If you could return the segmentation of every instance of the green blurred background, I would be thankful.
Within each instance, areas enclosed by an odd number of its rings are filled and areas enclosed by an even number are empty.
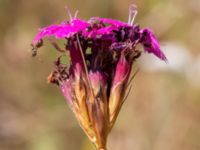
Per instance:
[[[52,63],[59,54],[50,46],[43,47],[36,58],[31,58],[31,49],[30,44],[37,32],[38,28],[46,26],[53,23],[58,23],[68,18],[64,9],[67,4],[73,13],[77,8],[79,11],[79,17],[83,19],[88,19],[93,16],[109,17],[126,21],[128,17],[128,6],[133,3],[138,5],[138,15],[135,21],[143,27],[147,26],[153,29],[160,41],[163,49],[169,60],[168,65],[158,60],[153,56],[144,54],[140,60],[133,66],[141,69],[140,70],[133,82],[133,87],[129,96],[122,109],[114,128],[109,137],[108,146],[108,150],[200,150],[200,40],[200,0],[140,0],[136,1],[124,0],[36,0],[0,0],[0,111],[0,150],[92,150],[94,149],[80,128],[73,115],[60,92],[56,86],[47,84],[46,78],[53,68]]]

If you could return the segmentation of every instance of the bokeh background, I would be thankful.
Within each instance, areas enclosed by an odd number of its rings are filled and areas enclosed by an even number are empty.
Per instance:
[[[73,115],[60,92],[56,86],[47,84],[46,78],[53,68],[52,63],[59,54],[50,46],[43,47],[36,58],[31,58],[31,49],[30,44],[36,33],[38,28],[54,23],[58,23],[68,19],[64,8],[67,4],[73,13],[77,8],[79,11],[79,17],[83,19],[88,19],[93,16],[109,17],[126,21],[128,17],[128,6],[133,3],[137,5],[139,13],[135,21],[143,27],[147,26],[153,29],[158,38],[161,43],[163,49],[169,60],[168,65],[153,56],[144,54],[140,60],[133,66],[135,71],[138,67],[140,70],[133,82],[133,87],[129,96],[122,109],[114,128],[109,137],[108,146],[108,150],[200,150],[200,37],[200,0],[137,0],[133,1],[127,0],[31,0],[0,0],[0,150],[92,150],[94,149],[80,128]]]

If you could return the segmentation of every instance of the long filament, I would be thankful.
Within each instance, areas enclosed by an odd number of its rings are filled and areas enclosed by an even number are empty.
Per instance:
[[[70,23],[73,19],[71,13],[68,7],[66,6],[65,8],[68,16],[70,20]]]

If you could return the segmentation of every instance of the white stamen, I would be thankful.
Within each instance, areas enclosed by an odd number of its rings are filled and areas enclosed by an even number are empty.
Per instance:
[[[73,18],[72,17],[71,13],[68,7],[67,6],[65,7],[68,17],[69,15],[70,22],[71,22]]]
[[[128,24],[130,24],[132,12],[131,14],[131,5],[129,8],[129,15],[128,20]]]
[[[74,15],[74,19],[77,18],[78,12],[80,11],[76,10]]]
[[[137,10],[137,6],[133,4],[131,5],[130,5],[129,9],[129,13],[128,24],[133,25],[135,19],[138,12]]]

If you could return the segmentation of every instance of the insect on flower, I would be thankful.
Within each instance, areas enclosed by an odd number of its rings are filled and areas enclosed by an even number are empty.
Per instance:
[[[134,20],[137,13],[136,7],[131,5],[129,11],[129,16],[128,23],[112,19],[107,18],[93,17],[87,21],[83,20],[77,18],[77,11],[73,18],[69,10],[68,12],[70,20],[59,24],[51,25],[40,30],[32,43],[33,49],[33,56],[36,56],[36,49],[42,46],[44,38],[48,38],[53,46],[60,52],[65,53],[69,53],[70,61],[68,65],[61,63],[61,56],[54,62],[55,68],[48,78],[49,82],[57,85],[66,99],[69,106],[74,113],[81,127],[92,142],[93,142],[97,149],[106,150],[107,137],[113,127],[121,107],[125,100],[131,80],[130,75],[133,63],[139,58],[143,51],[135,49],[139,43],[143,46],[145,52],[152,53],[160,59],[166,61],[167,59],[161,50],[159,44],[152,31],[147,28],[141,29],[138,25],[134,24]],[[65,49],[61,49],[55,41],[63,38],[66,42],[65,45]]]

